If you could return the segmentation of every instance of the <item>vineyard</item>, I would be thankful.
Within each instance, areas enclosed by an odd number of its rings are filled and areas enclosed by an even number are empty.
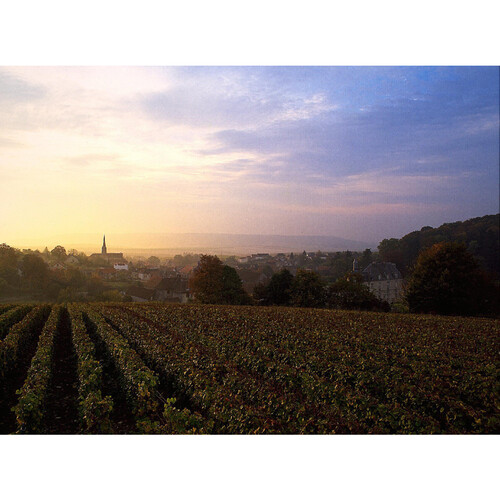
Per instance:
[[[500,324],[499,320],[350,312],[291,308],[265,307],[102,303],[98,304],[40,305],[0,305],[0,433],[63,434],[116,433],[121,434],[199,434],[323,434],[500,433]]]

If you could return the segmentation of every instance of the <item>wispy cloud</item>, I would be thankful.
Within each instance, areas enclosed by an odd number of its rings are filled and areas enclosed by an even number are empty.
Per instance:
[[[178,125],[212,129],[232,127],[256,129],[285,122],[310,119],[322,113],[336,109],[336,105],[330,102],[326,95],[305,90],[285,91],[254,75],[249,81],[243,79],[241,70],[222,70],[216,74],[211,71],[203,75],[193,75],[183,72],[169,89],[144,96],[142,103],[146,115],[167,125]]]
[[[131,228],[191,231],[266,232],[309,234],[314,231],[360,239],[386,237],[389,231],[404,231],[448,217],[457,219],[498,210],[498,131],[499,81],[497,68],[198,67],[152,68],[15,68],[0,68],[0,172],[3,188],[0,209],[11,214],[10,228],[34,226],[34,222],[22,217],[26,210],[10,210],[22,200],[41,216],[54,221],[63,202],[66,213],[77,214],[81,225],[90,212],[95,224],[114,224],[116,219]]]

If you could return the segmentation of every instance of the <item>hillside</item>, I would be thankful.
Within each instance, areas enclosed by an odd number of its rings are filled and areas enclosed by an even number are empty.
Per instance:
[[[2,306],[0,314],[0,432],[56,434],[96,433],[323,434],[496,433],[500,431],[497,384],[500,322],[496,320],[349,312],[294,308],[226,306],[139,304],[105,304],[57,306]]]
[[[499,234],[500,220],[500,214],[475,218],[460,222],[446,223],[436,228],[426,226],[417,231],[412,232],[399,239],[392,238],[383,240],[378,247],[381,260],[395,263],[405,276],[414,264],[420,252],[436,243],[443,242],[463,242],[467,248],[476,258],[481,267],[498,278],[500,274],[500,238]]]

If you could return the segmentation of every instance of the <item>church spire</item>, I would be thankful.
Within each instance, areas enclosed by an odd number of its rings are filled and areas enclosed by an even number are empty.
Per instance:
[[[107,254],[107,251],[105,239],[105,234],[103,238],[102,254]]]

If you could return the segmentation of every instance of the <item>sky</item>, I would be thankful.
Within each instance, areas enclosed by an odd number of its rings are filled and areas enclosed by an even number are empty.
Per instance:
[[[499,67],[388,67],[374,66],[236,67],[46,66],[0,66],[0,243],[40,245],[96,240],[97,252],[103,232],[111,242],[112,235],[134,233],[219,233],[301,235],[329,235],[370,242],[403,235],[417,229],[499,212]]]

